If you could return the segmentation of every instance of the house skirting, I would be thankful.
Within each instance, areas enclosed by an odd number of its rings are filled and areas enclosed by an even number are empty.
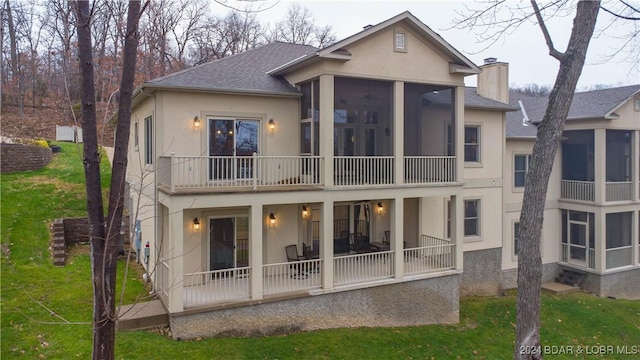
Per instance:
[[[640,300],[640,268],[637,268],[608,274],[601,274],[587,273],[586,277],[582,282],[580,286],[583,290],[590,292],[602,297],[612,297],[628,299],[636,299]]]
[[[470,251],[464,252],[462,282],[460,288],[460,295],[464,297],[478,295],[485,296],[498,295],[501,289],[501,249],[498,248],[484,250]]]
[[[255,336],[274,335],[302,331],[347,327],[383,327],[457,323],[459,319],[459,286],[461,278],[457,273],[440,277],[338,292],[263,303],[198,313],[180,314],[170,314],[170,327],[174,339],[191,339],[199,337],[245,336]]]
[[[511,269],[503,270],[501,274],[501,283],[503,289],[512,289],[517,288],[517,275],[518,271],[516,267],[515,269]],[[560,270],[557,263],[548,263],[543,265],[541,282],[553,282],[558,275]]]

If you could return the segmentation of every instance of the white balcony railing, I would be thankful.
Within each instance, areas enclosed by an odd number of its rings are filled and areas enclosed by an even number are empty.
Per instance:
[[[393,277],[393,251],[382,251],[362,254],[343,256],[334,258],[334,283],[337,285],[360,283]]]
[[[334,159],[334,185],[339,186],[383,185],[394,184],[394,175],[393,156],[336,156]]]
[[[318,288],[321,286],[321,266],[322,260],[317,259],[315,260],[306,260],[293,262],[270,264],[263,265],[263,288],[264,294],[284,293],[288,292]]]
[[[586,181],[565,180],[561,180],[561,198],[566,199],[584,201],[593,202],[595,198],[595,191],[594,182]]]
[[[421,247],[404,249],[404,272],[408,275],[455,268],[455,244],[449,240],[437,238],[425,235],[421,235],[420,243]]]
[[[632,258],[633,246],[627,246],[609,249],[606,250],[606,269],[612,269],[624,266],[632,265]]]
[[[452,182],[456,181],[456,156],[404,156],[404,182],[414,184],[443,183]]]
[[[185,274],[183,286],[184,292],[184,306],[200,305],[228,300],[243,299],[248,299],[250,294],[249,287],[250,266],[249,267],[235,268],[203,272]]]
[[[161,295],[166,301],[168,297],[169,288],[170,290],[171,284],[169,278],[169,266],[166,260],[160,259],[156,266],[157,270],[157,284]]]
[[[606,182],[606,201],[627,201],[633,199],[633,182]]]
[[[321,157],[313,156],[201,156],[192,157],[172,155],[171,157],[160,157],[158,164],[158,181],[162,185],[168,186],[173,192],[177,188],[204,188],[245,187],[274,186],[309,185],[321,185],[321,172],[323,161]]]

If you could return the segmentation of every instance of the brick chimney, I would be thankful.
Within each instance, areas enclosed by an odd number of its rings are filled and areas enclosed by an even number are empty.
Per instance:
[[[509,92],[508,63],[502,62],[498,62],[496,58],[491,57],[484,59],[484,64],[480,67],[482,71],[477,78],[477,93],[481,96],[505,103],[509,103]]]

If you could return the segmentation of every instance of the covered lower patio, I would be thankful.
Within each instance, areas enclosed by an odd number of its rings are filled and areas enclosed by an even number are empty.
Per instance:
[[[184,274],[184,308],[238,300],[251,300],[251,287],[250,278],[254,276],[251,267],[237,268]],[[262,289],[265,297],[323,288],[324,259],[302,259],[294,262],[266,264],[262,266]],[[352,285],[363,284],[394,278],[395,272],[395,251],[374,251],[360,254],[354,253],[327,259],[333,262],[333,284],[336,289]],[[455,269],[455,245],[449,240],[422,235],[419,241],[421,246],[413,248],[402,249],[402,272],[405,277],[429,274]]]
[[[455,242],[444,237],[448,223],[444,217],[434,229],[420,217],[431,217],[427,212],[421,213],[420,207],[433,207],[433,199],[400,198],[335,202],[330,201],[288,204],[266,204],[227,208],[191,209],[173,213],[166,208],[163,234],[175,234],[174,228],[182,230],[182,238],[179,242],[168,236],[163,238],[154,272],[155,288],[170,313],[178,313],[186,310],[272,299],[290,295],[307,296],[442,276],[458,272],[460,268],[461,249]],[[440,197],[438,203],[445,203],[450,197]]]

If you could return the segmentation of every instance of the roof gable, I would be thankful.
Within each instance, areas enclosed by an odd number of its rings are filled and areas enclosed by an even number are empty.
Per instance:
[[[360,32],[337,42],[313,53],[277,67],[268,72],[273,75],[281,75],[300,68],[321,59],[332,59],[342,61],[346,61],[351,60],[351,53],[347,50],[357,43],[395,25],[401,24],[409,28],[426,41],[435,50],[449,59],[449,73],[476,74],[481,71],[476,65],[448,43],[441,36],[435,32],[409,12],[406,11],[400,14],[373,26],[369,26]]]

